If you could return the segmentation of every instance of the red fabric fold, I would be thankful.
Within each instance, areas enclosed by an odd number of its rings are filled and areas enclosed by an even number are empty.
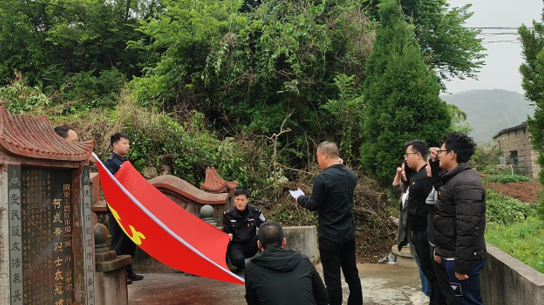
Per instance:
[[[244,284],[244,280],[230,272],[226,264],[226,251],[229,241],[228,235],[216,228],[191,214],[176,204],[158,190],[139,174],[129,162],[125,162],[113,177],[99,160],[97,164],[101,184],[105,198],[108,204],[119,217],[118,223],[140,248],[159,261],[175,269],[202,277],[238,284]],[[120,184],[115,183],[115,177]]]

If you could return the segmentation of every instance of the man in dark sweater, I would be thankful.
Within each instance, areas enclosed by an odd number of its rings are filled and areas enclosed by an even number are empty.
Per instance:
[[[319,221],[319,226],[318,230],[320,255],[323,267],[324,277],[331,305],[342,305],[342,292],[340,271],[341,267],[350,292],[347,305],[358,305],[363,304],[362,288],[357,269],[355,251],[355,231],[352,213],[354,189],[357,181],[354,173],[339,162],[339,151],[337,145],[331,142],[324,142],[319,144],[316,152],[317,160],[322,172],[315,177],[311,196],[301,196],[296,199],[299,205],[312,211],[318,211]]]
[[[426,200],[431,191],[433,186],[431,177],[428,177],[426,169],[429,151],[426,144],[422,141],[414,140],[405,143],[405,159],[408,166],[415,171],[410,180],[410,184],[409,188],[407,221],[410,228],[411,236],[411,241],[416,251],[420,261],[420,266],[425,276],[429,281],[431,285],[431,290],[430,305],[441,305],[446,303],[444,297],[439,287],[435,271],[433,266],[430,245],[427,235],[428,211]]]
[[[274,222],[265,222],[260,226],[257,244],[262,254],[248,262],[245,273],[246,298],[248,305],[285,305],[289,304],[304,305],[328,305],[327,293],[320,276],[308,258],[300,253],[295,251],[284,249],[286,242],[281,226]]]

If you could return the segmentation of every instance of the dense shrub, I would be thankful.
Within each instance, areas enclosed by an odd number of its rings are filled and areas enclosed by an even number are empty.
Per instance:
[[[484,178],[483,180],[488,182],[497,183],[505,183],[524,182],[533,182],[533,179],[529,177],[520,175],[515,175],[501,174],[499,175],[491,175]]]
[[[536,210],[537,206],[533,204],[527,204],[511,197],[505,196],[501,194],[489,191],[488,190],[486,203],[487,205],[486,215],[488,224],[496,224],[509,225],[515,222],[525,220],[527,217],[536,215]]]

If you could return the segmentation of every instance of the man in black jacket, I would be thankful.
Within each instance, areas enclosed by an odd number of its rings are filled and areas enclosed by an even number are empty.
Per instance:
[[[352,212],[354,191],[356,184],[356,175],[339,162],[339,151],[337,145],[331,142],[324,142],[319,144],[316,152],[317,160],[322,172],[315,177],[311,197],[301,196],[296,199],[299,205],[312,211],[318,211],[319,221],[319,226],[318,230],[320,255],[323,267],[324,277],[331,305],[342,305],[342,292],[340,271],[341,267],[350,292],[347,305],[363,305],[362,289],[356,264],[355,247],[355,232]]]
[[[328,305],[327,293],[320,276],[307,257],[295,251],[284,249],[286,242],[281,226],[274,222],[265,222],[260,226],[258,238],[258,246],[262,254],[248,262],[245,275],[246,298],[248,305],[286,305],[290,304],[303,305]]]
[[[111,237],[111,249],[116,251],[116,255],[130,255],[133,259],[137,246],[124,232],[115,219],[108,205],[107,210],[109,218],[109,226]],[[113,148],[113,153],[104,161],[104,165],[114,176],[121,167],[123,163],[127,161],[125,157],[128,153],[130,148],[129,137],[127,134],[121,133],[117,133],[111,136],[110,143]],[[135,274],[132,268],[132,264],[126,266],[127,276],[127,284],[130,284],[134,281],[138,281],[144,278],[142,275]]]
[[[427,234],[428,214],[428,209],[426,200],[432,189],[432,178],[428,177],[426,169],[429,150],[423,141],[416,140],[405,142],[405,160],[407,165],[416,172],[410,178],[409,192],[407,210],[407,220],[411,233],[411,242],[415,249],[420,262],[420,266],[425,276],[431,285],[430,305],[441,305],[446,303],[444,296],[440,289],[433,265],[430,246]]]
[[[438,200],[435,206],[435,215],[433,223],[435,231],[435,240],[436,244],[434,259],[438,263],[437,274],[442,287],[451,287],[457,298],[457,303],[462,305],[469,304],[483,304],[480,291],[479,273],[483,267],[486,254],[486,247],[484,235],[486,222],[485,218],[486,208],[486,192],[478,173],[469,166],[468,161],[474,153],[476,145],[470,137],[461,133],[451,133],[444,136],[442,146],[438,152],[439,166],[448,172],[441,179],[441,185],[438,191]]]
[[[228,246],[227,253],[233,265],[237,268],[237,272],[243,271],[245,265],[245,259],[254,256],[259,250],[257,246],[257,238],[256,229],[266,220],[258,207],[249,204],[249,192],[245,189],[241,188],[237,188],[234,193],[235,206],[226,210],[223,216],[223,231],[228,234],[230,238],[230,242]]]

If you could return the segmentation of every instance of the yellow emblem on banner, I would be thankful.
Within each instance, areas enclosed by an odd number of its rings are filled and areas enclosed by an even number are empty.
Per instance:
[[[129,234],[125,229],[122,223],[121,224],[121,219],[117,212],[108,204],[109,207],[114,217],[123,231],[136,245],[140,246],[142,243],[142,239],[146,239],[144,235],[140,232],[135,229],[132,225],[129,225],[132,234]]]

